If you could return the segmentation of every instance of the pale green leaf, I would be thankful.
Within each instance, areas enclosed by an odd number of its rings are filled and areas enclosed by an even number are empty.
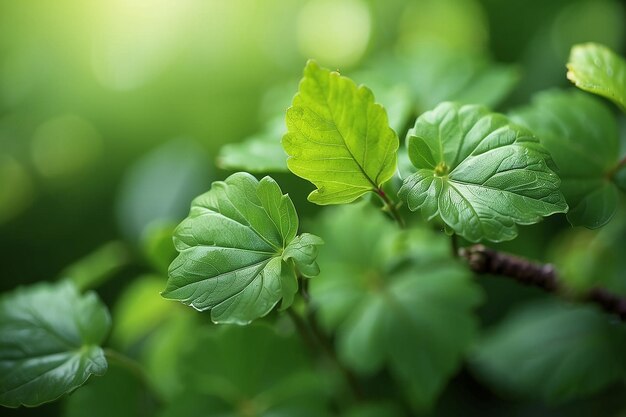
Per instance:
[[[283,172],[287,172],[287,156],[281,145],[281,139],[285,132],[284,121],[282,115],[279,121],[272,121],[261,133],[252,136],[239,143],[233,143],[224,145],[220,150],[218,157],[217,163],[220,168],[230,170],[243,170],[254,173]]]
[[[130,249],[127,245],[120,241],[112,241],[103,245],[67,267],[61,272],[60,276],[71,280],[79,291],[96,288],[118,273],[121,269],[129,264],[131,258]]]
[[[451,258],[447,239],[426,229],[400,231],[372,207],[357,205],[328,211],[319,223],[328,246],[319,256],[324,269],[316,279],[311,281],[310,294],[321,323],[328,332],[335,332],[339,356],[348,365],[361,373],[371,374],[387,367],[416,410],[426,409],[432,405],[450,377],[457,371],[463,355],[471,342],[476,329],[476,321],[471,313],[482,297],[466,268]]]
[[[399,67],[401,80],[409,83],[416,105],[416,109],[420,113],[434,107],[444,101],[453,101],[468,104],[480,104],[490,107],[498,105],[512,90],[519,79],[519,71],[515,66],[493,63],[488,57],[466,49],[453,48],[436,42],[420,42],[408,51],[397,62],[391,63]]]
[[[112,343],[126,351],[138,345],[167,320],[175,315],[180,306],[173,303],[164,302],[158,295],[163,285],[164,277],[156,275],[144,275],[136,278],[129,283],[119,297],[112,311],[115,325],[111,337]]]
[[[566,230],[551,244],[551,261],[559,272],[559,276],[568,290],[574,293],[582,294],[594,288],[600,287],[620,295],[626,295],[626,281],[623,276],[626,269],[626,259],[623,255],[624,247],[626,247],[626,214],[618,212],[614,219],[606,226],[596,230],[589,230],[578,228]]]
[[[474,368],[477,373],[498,390],[554,402],[562,402],[596,392],[623,378],[626,364],[623,353],[626,343],[626,329],[622,324],[612,323],[606,315],[586,306],[571,306],[549,302],[527,305],[512,314],[499,324],[475,347]]]
[[[375,102],[372,92],[364,86],[358,87],[352,80],[321,68],[313,61],[309,61],[304,71],[304,76],[292,106],[288,109],[286,118],[288,133],[283,137],[282,144],[289,157],[287,162],[290,170],[295,174],[310,181],[318,188],[309,195],[309,200],[318,204],[339,204],[353,201],[367,192],[375,190],[394,175],[396,167],[396,154],[399,144],[396,134],[389,126],[385,110]]]
[[[21,405],[34,406],[54,400],[84,384],[91,374],[102,375],[107,371],[107,362],[100,346],[107,335],[110,327],[110,318],[107,310],[94,293],[79,294],[72,284],[66,281],[56,284],[41,283],[34,286],[21,288],[0,297],[0,405],[14,407]]]
[[[617,165],[619,153],[619,135],[617,123],[612,113],[600,102],[591,96],[576,91],[572,92],[552,91],[537,95],[530,106],[514,112],[511,119],[531,129],[539,138],[542,144],[550,153],[558,168],[558,173],[561,180],[561,189],[570,208],[567,217],[572,225],[580,225],[592,228],[601,227],[609,221],[615,212],[617,204],[617,187],[611,182],[609,173]]]
[[[567,78],[583,90],[608,98],[626,112],[626,61],[610,49],[603,45],[593,43],[577,44],[571,49],[568,65]]]
[[[212,175],[208,157],[200,146],[194,141],[179,139],[163,144],[143,156],[130,167],[121,184],[116,207],[118,222],[123,233],[135,241],[139,241],[148,226],[154,223],[177,222],[185,216],[189,200],[206,188],[210,183]]]
[[[277,183],[268,176],[259,181],[248,173],[235,173],[224,181],[213,183],[211,190],[196,198],[192,203],[190,214],[177,228],[174,235],[174,242],[179,254],[170,266],[167,286],[162,295],[166,298],[180,301],[201,311],[210,310],[213,322],[247,323],[266,314],[283,298],[282,308],[287,308],[297,288],[296,268],[301,268],[304,276],[317,274],[315,259],[320,239],[307,234],[297,237],[298,219],[291,199],[282,193]]]
[[[399,195],[412,211],[420,210],[426,220],[440,219],[449,228],[467,240],[475,242],[484,239],[495,241],[511,240],[517,236],[517,224],[527,225],[539,222],[544,216],[567,212],[567,205],[559,189],[560,179],[548,166],[550,156],[529,131],[512,123],[503,115],[492,113],[480,106],[459,104],[446,102],[419,117],[414,128],[408,133],[407,146],[410,159],[417,171],[405,179]]]
[[[170,263],[178,256],[172,240],[173,233],[177,224],[168,220],[163,222],[155,222],[146,227],[141,237],[141,249],[145,258],[155,271],[166,276]]]

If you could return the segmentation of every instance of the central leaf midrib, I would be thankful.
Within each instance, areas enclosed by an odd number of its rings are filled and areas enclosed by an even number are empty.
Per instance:
[[[241,222],[218,211],[216,211],[211,208],[207,207],[207,209],[216,214],[224,218],[242,226],[249,229],[270,247],[276,251],[280,251],[281,247],[282,246],[278,246],[271,242],[266,238],[249,223],[245,224]],[[232,206],[243,219],[247,219],[246,218],[233,203],[229,198]]]
[[[260,269],[262,271],[265,267],[271,260],[278,256],[269,256],[267,258],[252,264],[245,265],[235,269],[224,272],[221,272],[217,275],[205,278],[199,281],[193,281],[181,286],[170,292],[176,291],[192,286],[199,286],[211,280],[216,279],[224,275],[228,274],[232,274],[243,270],[247,268],[254,268],[264,264]],[[249,282],[244,288],[244,289],[248,287],[253,280],[258,276],[258,272],[253,275],[253,277]],[[196,301],[194,300],[191,304],[192,304]],[[219,305],[223,300],[218,303]]]
[[[512,191],[505,190],[493,187],[475,183],[465,182],[460,180],[449,178],[448,181],[452,187],[454,182],[455,183],[466,186],[481,188],[483,188],[498,192],[512,194],[524,198],[530,199],[536,201],[540,201],[546,204],[555,205],[552,203],[547,203],[543,200],[516,193]],[[459,190],[455,188],[455,190],[461,194]]]
[[[340,129],[338,127],[334,115],[334,111],[330,104],[328,94],[330,90],[330,84],[329,87],[324,93],[323,96],[324,97],[326,106],[328,109],[331,117],[330,120],[332,124],[338,133],[343,143],[343,145],[352,159],[353,159],[356,165],[359,169],[365,178],[372,186],[374,190],[378,188],[378,186],[369,176],[365,171],[363,166],[361,166],[348,146],[344,136]]]

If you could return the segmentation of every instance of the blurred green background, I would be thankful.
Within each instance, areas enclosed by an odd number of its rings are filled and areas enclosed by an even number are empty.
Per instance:
[[[508,96],[494,99],[492,105],[502,112],[527,101],[535,92],[548,87],[566,87],[565,65],[571,44],[588,41],[602,42],[624,56],[626,42],[625,5],[619,1],[459,0],[178,0],[0,1],[0,254],[0,290],[7,291],[21,284],[53,279],[68,273],[67,267],[91,253],[89,272],[100,267],[101,277],[115,273],[116,278],[98,291],[109,304],[115,303],[126,280],[151,269],[160,259],[150,256],[150,236],[169,233],[170,226],[185,216],[191,199],[228,174],[215,164],[222,145],[241,141],[261,131],[287,108],[307,58],[316,58],[320,63],[365,83],[367,68],[380,67],[391,55],[411,55],[418,45],[440,45],[463,56],[468,54],[510,69],[515,75]],[[304,202],[311,186],[290,175],[280,174],[275,177],[292,196],[303,217],[314,213],[315,207]],[[515,247],[520,253],[540,254],[544,247],[534,241],[550,224],[528,229]],[[425,80],[422,108],[409,110],[418,113],[445,94],[429,94],[440,90],[436,75]],[[462,70],[463,62],[452,60],[436,68]],[[433,64],[428,54],[418,55],[416,66]],[[72,269],[73,276],[80,275],[80,264]],[[36,416],[45,411],[30,410]]]

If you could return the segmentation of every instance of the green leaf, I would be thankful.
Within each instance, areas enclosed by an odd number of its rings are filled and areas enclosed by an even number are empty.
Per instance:
[[[578,44],[572,48],[567,66],[568,70],[566,77],[581,89],[604,97],[609,99],[619,106],[626,113],[626,61],[610,49],[602,45],[593,43]]]
[[[387,116],[383,107],[375,103],[373,93],[364,86],[358,87],[352,80],[321,68],[313,61],[308,61],[299,90],[287,112],[286,120],[288,132],[283,138],[282,144],[289,157],[287,163],[290,170],[295,174],[310,181],[318,188],[309,195],[309,200],[317,204],[338,204],[351,202],[366,193],[375,190],[394,175],[396,167],[396,154],[399,144],[397,136],[389,126]]]
[[[176,227],[176,223],[168,221],[162,222],[155,222],[146,227],[141,237],[141,250],[145,258],[155,271],[166,276],[170,263],[177,257],[177,252],[174,246],[172,239],[173,234]]]
[[[155,415],[156,403],[145,383],[127,369],[117,366],[112,362],[105,378],[99,378],[90,383],[68,397],[63,408],[63,417],[84,417],[87,409],[90,417],[149,417]]]
[[[337,347],[341,359],[360,373],[371,374],[387,366],[417,411],[431,407],[449,378],[457,371],[463,354],[472,340],[476,327],[472,311],[480,301],[481,295],[466,269],[449,256],[449,245],[445,237],[425,229],[401,231],[370,206],[347,206],[325,213],[320,225],[328,245],[319,257],[325,268],[316,279],[311,281],[310,292],[320,322],[327,331],[336,333]]]
[[[110,318],[107,310],[94,293],[79,294],[73,285],[67,281],[56,284],[42,283],[34,286],[21,288],[0,297],[0,404],[7,407],[33,406],[52,401],[84,384],[91,374],[102,375],[107,371],[107,362],[100,347],[110,329]]]
[[[194,141],[179,139],[165,143],[143,156],[128,170],[121,184],[116,209],[118,222],[122,231],[135,242],[139,240],[148,226],[153,223],[178,222],[185,216],[189,200],[208,187],[212,176],[209,159],[202,148]]]
[[[125,287],[112,311],[115,325],[110,339],[115,345],[127,350],[137,345],[167,320],[175,315],[181,306],[171,303],[167,303],[157,296],[163,285],[163,277],[155,275],[146,275],[135,278]]]
[[[496,389],[555,402],[563,402],[596,392],[623,378],[626,364],[623,353],[626,343],[626,328],[621,324],[611,323],[607,316],[590,307],[565,305],[552,302],[546,302],[535,305],[528,305],[508,316],[475,347],[474,370]]]
[[[426,220],[439,219],[454,232],[470,241],[475,242],[485,239],[497,242],[514,239],[517,235],[517,224],[527,225],[539,222],[544,216],[567,211],[567,205],[559,190],[560,180],[548,166],[549,156],[538,140],[527,130],[511,123],[504,115],[491,113],[483,107],[445,102],[419,117],[413,129],[409,131],[407,142],[409,157],[417,171],[405,179],[398,195],[407,202],[410,210],[420,210]]]
[[[287,156],[281,144],[281,139],[285,132],[283,116],[281,116],[279,121],[272,121],[260,134],[249,137],[240,143],[227,144],[222,147],[219,154],[217,163],[220,168],[228,170],[243,170],[254,173],[283,172],[287,172]]]
[[[551,246],[551,261],[559,272],[560,277],[568,291],[581,295],[595,287],[600,287],[620,295],[626,295],[626,281],[623,276],[626,269],[626,259],[623,255],[623,249],[626,244],[626,216],[621,212],[606,226],[597,230],[589,230],[577,228],[567,230],[556,239]]]
[[[164,416],[206,416],[207,410],[216,411],[215,415],[272,417],[277,416],[327,416],[327,398],[330,391],[326,376],[312,366],[302,345],[293,337],[281,335],[266,325],[254,324],[246,327],[232,326],[222,326],[198,331],[190,341],[192,347],[182,354],[181,371],[187,386],[181,398],[174,400]],[[200,393],[204,399],[200,402],[192,400]]]
[[[542,144],[550,153],[557,166],[561,184],[561,189],[570,208],[567,217],[572,225],[580,225],[590,228],[598,228],[607,223],[615,213],[618,195],[616,186],[611,182],[609,174],[618,162],[619,150],[619,136],[618,125],[611,111],[595,98],[580,92],[551,91],[539,94],[533,100],[532,105],[513,113],[511,119],[525,126],[538,135]]]
[[[179,254],[170,267],[168,284],[162,295],[166,298],[180,301],[201,311],[211,310],[211,317],[214,322],[245,324],[265,315],[282,299],[282,309],[289,306],[297,289],[296,267],[305,276],[314,276],[318,271],[316,263],[317,247],[323,241],[312,235],[306,234],[296,237],[298,226],[298,218],[291,199],[282,193],[277,183],[268,176],[259,181],[248,173],[235,173],[222,182],[213,183],[211,190],[196,198],[192,203],[190,214],[177,228],[174,235],[174,242]]]
[[[127,245],[120,241],[112,241],[103,245],[63,270],[60,276],[71,280],[80,292],[88,289],[92,289],[102,284],[121,270],[121,269],[129,264],[131,258],[130,249]]]
[[[456,48],[444,45],[438,42],[426,42],[416,44],[395,62],[389,64],[398,66],[400,73],[397,78],[409,83],[414,97],[418,114],[434,107],[444,101],[453,101],[468,104],[481,104],[492,108],[502,102],[515,86],[519,79],[519,70],[514,66],[494,63],[484,55],[465,49]]]

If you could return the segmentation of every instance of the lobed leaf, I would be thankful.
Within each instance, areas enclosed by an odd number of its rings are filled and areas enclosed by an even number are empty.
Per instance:
[[[561,180],[561,190],[570,208],[567,217],[571,225],[580,225],[590,228],[597,228],[606,224],[612,217],[616,211],[618,196],[617,188],[612,182],[609,174],[618,163],[619,151],[619,136],[618,125],[611,111],[595,98],[580,92],[551,91],[537,95],[530,106],[514,112],[511,117],[515,121],[527,127],[538,135],[543,146],[548,150],[559,169],[559,176]]]
[[[567,78],[581,89],[604,97],[609,99],[619,106],[626,113],[626,61],[610,49],[603,45],[593,43],[577,44],[571,49],[568,65]]]
[[[298,92],[294,99],[292,107],[288,109],[286,119],[288,133],[283,137],[282,144],[289,157],[287,161],[288,167],[294,174],[310,181],[318,188],[309,195],[309,200],[318,204],[338,204],[351,202],[366,193],[375,190],[394,175],[396,167],[396,154],[399,144],[397,136],[389,126],[386,113],[382,106],[375,103],[373,93],[364,86],[357,87],[352,80],[321,68],[313,61],[308,61]]]
[[[174,235],[174,243],[179,254],[170,266],[167,286],[162,295],[166,298],[180,301],[200,311],[210,310],[212,321],[244,324],[265,315],[282,299],[282,309],[289,306],[298,287],[295,267],[305,276],[317,275],[318,270],[315,261],[318,246],[322,244],[322,240],[308,233],[297,237],[298,218],[291,199],[282,193],[277,183],[268,176],[259,181],[248,173],[235,173],[222,182],[214,182],[211,190],[193,200],[189,216],[177,228]]]
[[[20,288],[0,298],[0,404],[8,407],[35,406],[52,401],[84,384],[91,375],[103,375],[107,369],[107,362],[100,346],[109,332],[111,318],[106,308],[92,291],[81,296],[71,283],[65,281],[57,284],[42,283],[29,287]]]
[[[567,212],[567,205],[559,189],[560,181],[556,174],[548,167],[550,156],[535,137],[527,130],[511,123],[504,115],[491,113],[483,107],[446,102],[419,117],[414,128],[409,131],[407,141],[409,158],[417,171],[405,179],[399,195],[412,211],[420,210],[426,220],[440,219],[451,230],[468,240],[474,242],[484,239],[495,241],[511,240],[517,236],[517,224],[527,225],[539,222],[543,216]]]

